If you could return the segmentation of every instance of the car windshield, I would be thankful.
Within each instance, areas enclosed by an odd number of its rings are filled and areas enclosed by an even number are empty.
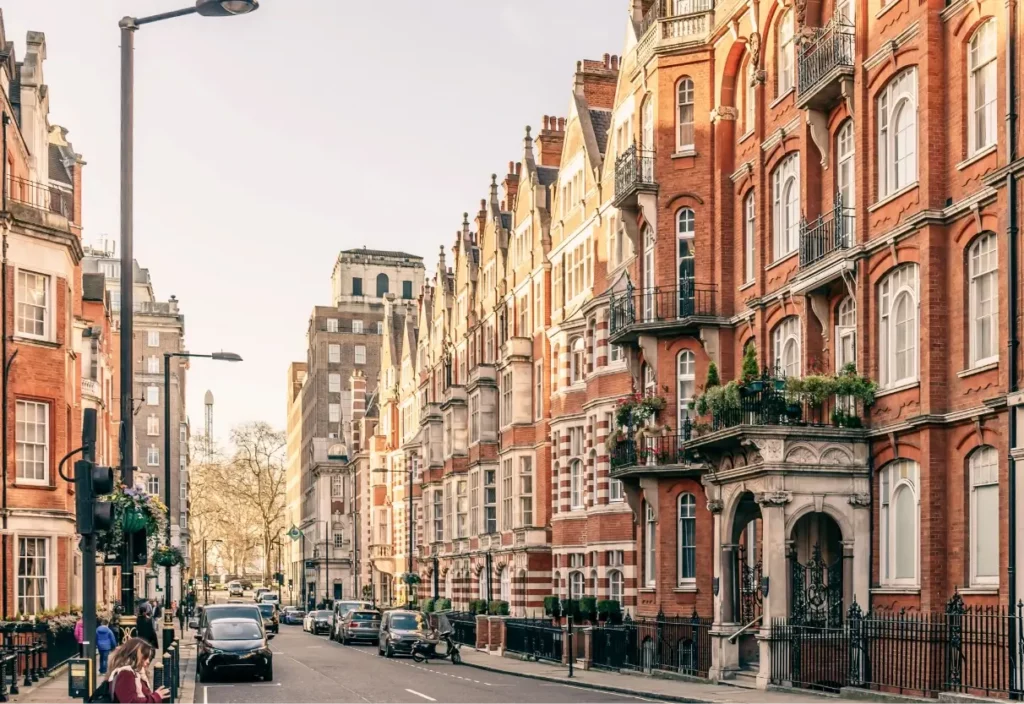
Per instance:
[[[314,617],[318,619],[323,619],[325,620],[331,617],[332,613],[326,610],[315,611]]]
[[[377,619],[377,614],[370,612],[354,612],[351,616],[351,620],[356,621],[372,621]]]
[[[391,620],[391,628],[398,630],[419,630],[417,631],[427,630],[427,623],[421,614],[395,614]]]
[[[221,620],[211,625],[210,632],[210,638],[213,640],[230,641],[241,640],[260,640],[262,636],[259,625],[254,621],[237,621],[233,620],[229,621]]]
[[[344,615],[351,611],[360,607],[360,602],[340,602],[337,607],[338,612],[342,615]]]
[[[255,618],[254,606],[239,606],[227,606],[214,608],[210,608],[205,611],[206,617],[210,623],[217,619],[230,618]]]
[[[275,612],[275,608],[273,604],[262,604],[258,607],[263,617],[272,617]]]

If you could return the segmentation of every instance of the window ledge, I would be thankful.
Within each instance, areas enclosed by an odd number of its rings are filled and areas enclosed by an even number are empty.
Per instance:
[[[648,593],[652,594],[656,593],[656,588],[654,587],[645,587],[641,588],[638,588],[638,593]]]
[[[880,18],[900,3],[900,0],[891,0],[885,4],[875,15],[876,19]]]
[[[999,368],[999,364],[998,360],[996,361],[990,362],[974,367],[963,370],[957,373],[958,378],[965,378],[977,374]]]
[[[19,489],[29,489],[51,491],[56,491],[56,486],[44,483],[35,483],[15,480],[12,486]]]
[[[870,594],[912,595],[919,595],[921,590],[919,586],[883,586],[870,589]]]
[[[971,156],[955,165],[957,170],[963,170],[975,163],[983,159],[996,151],[996,144],[992,144],[983,148]]]
[[[673,154],[669,157],[674,160],[675,159],[695,157],[698,155],[694,147],[691,146],[680,149]]]
[[[776,267],[781,265],[799,254],[799,248],[789,253],[774,261],[769,265],[765,267],[765,271],[768,271]]]
[[[60,347],[59,343],[53,340],[16,334],[11,337],[14,342],[38,345],[55,349]]]
[[[740,136],[737,142],[738,144],[742,144],[744,142],[752,136],[753,136],[755,130],[752,128]]]
[[[785,92],[779,96],[768,105],[769,109],[773,109],[783,101],[791,94],[795,93],[795,86],[791,87]]]
[[[683,584],[673,589],[673,593],[697,593],[698,589],[696,584]]]
[[[892,193],[878,201],[868,207],[868,212],[870,213],[875,211],[887,204],[893,201],[919,187],[919,181],[914,181],[914,182]]]
[[[997,595],[999,592],[999,584],[992,584],[990,585],[977,585],[965,588],[958,588],[958,593],[966,595]]]
[[[756,282],[756,280],[752,280],[745,283],[738,288],[738,291],[743,291],[750,288],[754,286]]]
[[[875,394],[875,399],[885,396],[897,393],[914,388],[918,388],[920,385],[919,379],[911,382],[907,382],[893,387],[878,390]]]

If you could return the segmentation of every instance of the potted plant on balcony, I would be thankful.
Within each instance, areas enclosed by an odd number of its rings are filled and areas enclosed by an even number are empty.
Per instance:
[[[740,385],[734,381],[722,386],[716,386],[708,389],[694,400],[694,409],[702,416],[710,414],[720,416],[740,409]]]
[[[180,549],[174,546],[169,546],[163,545],[156,549],[153,556],[153,561],[155,565],[162,567],[173,567],[182,564],[184,558]]]
[[[749,343],[745,346],[741,369],[741,380],[744,388],[748,389],[752,392],[758,392],[762,390],[764,386],[763,381],[759,378],[761,375],[758,363],[756,348],[753,343]]]

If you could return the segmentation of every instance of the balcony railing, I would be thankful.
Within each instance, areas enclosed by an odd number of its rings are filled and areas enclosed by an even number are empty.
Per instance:
[[[862,428],[865,415],[863,403],[855,398],[846,396],[830,396],[819,403],[812,402],[804,398],[795,398],[786,393],[785,376],[764,374],[761,378],[742,386],[738,405],[711,410],[711,432],[718,431],[742,425],[767,426],[805,426],[844,428]]]
[[[825,26],[814,30],[814,34],[801,43],[798,61],[798,96],[803,97],[814,90],[820,82],[830,77],[836,69],[846,68],[852,71],[854,63],[854,28],[842,15],[838,15]]]
[[[836,197],[833,209],[810,222],[803,220],[800,224],[800,267],[812,265],[837,250],[850,248],[852,241],[853,221],[854,213],[853,209],[844,207],[841,195]]]
[[[666,323],[688,319],[694,316],[714,316],[715,310],[716,286],[707,284],[698,284],[690,280],[685,280],[675,287],[659,287],[643,289],[634,289],[630,286],[623,292],[610,295],[610,334],[614,335],[635,325]]]
[[[387,545],[374,545],[372,551],[373,558],[382,559],[391,558],[393,555],[393,546]]]
[[[684,452],[686,442],[691,439],[692,426],[687,417],[682,433],[673,435],[656,435],[638,440],[631,438],[623,440],[616,445],[611,453],[610,462],[612,470],[634,467],[659,467],[685,464]]]
[[[82,378],[82,394],[85,396],[91,397],[98,400],[102,400],[102,393],[100,384],[96,381],[88,378]]]
[[[32,181],[18,177],[10,176],[8,180],[8,197],[10,201],[22,204],[36,209],[48,211],[62,216],[70,220],[74,220],[74,198],[72,193],[63,190],[46,184]]]
[[[615,195],[616,205],[621,204],[626,198],[640,190],[657,190],[657,184],[655,178],[655,153],[651,150],[638,149],[636,145],[632,145],[616,159],[615,168]]]

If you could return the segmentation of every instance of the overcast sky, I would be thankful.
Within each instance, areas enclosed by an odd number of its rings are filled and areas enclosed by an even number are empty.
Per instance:
[[[287,363],[305,359],[305,328],[313,305],[330,304],[330,274],[338,250],[366,245],[420,254],[432,268],[440,245],[450,246],[464,211],[474,212],[494,173],[503,174],[509,160],[520,160],[525,125],[537,126],[543,114],[566,115],[576,60],[620,53],[626,27],[627,0],[263,0],[257,14],[229,19],[182,18],[141,28],[136,37],[136,159],[135,256],[150,269],[158,297],[178,296],[185,314],[187,349],[200,354],[222,349],[243,355],[242,365],[195,360],[188,378],[188,410],[195,429],[202,430],[204,391],[215,394],[215,434],[224,441],[231,425],[260,418],[284,429]],[[85,159],[83,216],[86,243],[119,234],[119,18],[173,10],[192,0],[1,0],[7,34],[22,59],[26,30],[44,31],[47,39],[46,81],[50,88],[50,120],[69,129],[69,139]]]

